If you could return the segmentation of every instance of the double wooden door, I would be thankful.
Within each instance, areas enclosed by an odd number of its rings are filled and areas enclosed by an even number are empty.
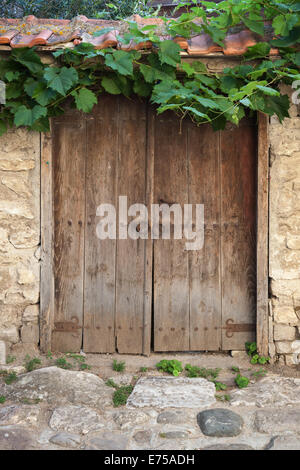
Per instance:
[[[255,123],[246,119],[239,127],[229,126],[225,131],[215,132],[207,124],[198,127],[189,120],[181,122],[173,113],[156,114],[149,104],[139,100],[129,100],[122,97],[102,96],[90,116],[72,110],[52,122],[52,141],[54,221],[54,319],[52,335],[52,350],[96,352],[147,353],[151,351],[190,351],[244,349],[244,342],[255,339],[256,293],[256,187],[257,133]],[[96,208],[101,204],[112,204],[118,213],[119,196],[127,196],[127,206],[138,203],[146,205],[150,212],[150,204],[204,204],[204,244],[200,250],[186,250],[185,239],[125,239],[99,239],[95,233],[99,219]]]

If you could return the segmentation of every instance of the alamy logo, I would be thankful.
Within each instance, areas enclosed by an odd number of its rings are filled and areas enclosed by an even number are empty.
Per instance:
[[[96,227],[97,236],[100,240],[111,239],[125,239],[130,238],[135,240],[140,239],[157,239],[161,238],[166,240],[171,239],[186,239],[185,250],[199,250],[203,248],[204,240],[204,204],[184,204],[183,207],[179,204],[152,204],[150,215],[147,208],[144,204],[137,203],[132,205],[128,208],[128,200],[127,196],[119,196],[118,213],[118,224],[117,221],[117,212],[114,205],[110,204],[102,204],[97,207],[96,215],[101,218]],[[134,218],[128,222],[129,217]]]

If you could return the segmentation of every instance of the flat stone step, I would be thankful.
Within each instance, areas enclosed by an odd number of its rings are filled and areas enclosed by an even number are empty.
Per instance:
[[[132,393],[129,397],[127,403],[127,407],[139,407],[176,408],[204,408],[210,406],[216,402],[215,393],[215,385],[211,382],[202,378],[156,377],[144,377],[139,379]]]
[[[300,379],[298,378],[283,377],[274,375],[271,375],[242,390],[238,390],[231,393],[231,399],[230,404],[233,406],[280,407],[282,406],[291,405],[300,407]]]

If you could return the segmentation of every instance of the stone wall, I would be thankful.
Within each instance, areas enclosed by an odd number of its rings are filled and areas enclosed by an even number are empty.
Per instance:
[[[300,214],[300,106],[292,105],[290,109],[290,118],[284,120],[283,124],[279,123],[277,118],[271,118],[269,139],[270,143],[270,234],[269,243],[270,307],[270,355],[289,365],[300,363]],[[291,89],[285,87],[285,92],[291,95]]]
[[[4,340],[12,351],[20,348],[23,344],[38,345],[39,339],[39,280],[40,206],[40,135],[36,132],[32,132],[19,128],[10,131],[0,138],[0,340]]]

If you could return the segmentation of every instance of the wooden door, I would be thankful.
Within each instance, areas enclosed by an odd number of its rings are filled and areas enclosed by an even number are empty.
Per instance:
[[[254,339],[255,312],[256,222],[256,128],[252,121],[245,120],[239,128],[230,125],[224,132],[214,132],[209,125],[197,127],[189,120],[184,120],[180,128],[178,118],[170,112],[157,117],[155,111],[143,101],[103,95],[90,115],[73,111],[53,120],[52,147],[54,200],[54,248],[53,267],[55,288],[52,350],[67,351],[139,353],[150,353],[151,337],[154,351],[182,351],[243,349],[245,341]],[[204,243],[201,249],[190,251],[186,249],[185,239],[173,239],[176,229],[175,218],[171,225],[171,239],[151,239],[151,203],[172,205],[177,202],[183,209],[185,204],[204,204]],[[138,203],[147,205],[149,215],[148,239],[122,239],[118,230],[119,196],[127,196],[127,206]],[[97,207],[104,203],[116,207],[117,223],[117,239],[99,240],[95,233],[98,222]]]

